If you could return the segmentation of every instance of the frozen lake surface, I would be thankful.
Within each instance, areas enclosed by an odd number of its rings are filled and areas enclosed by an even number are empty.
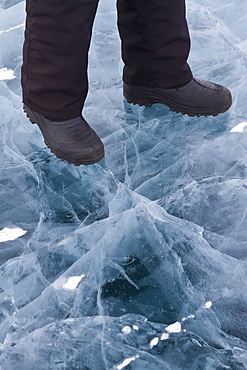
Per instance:
[[[231,89],[234,101],[231,110],[215,118],[191,118],[170,112],[168,108],[156,104],[151,109],[129,105],[122,97],[120,46],[116,26],[115,4],[113,0],[101,0],[95,25],[90,57],[90,90],[84,112],[85,117],[103,140],[106,151],[106,158],[92,167],[75,167],[59,161],[49,152],[37,127],[30,124],[22,112],[20,78],[24,24],[24,3],[17,0],[0,0],[0,208],[0,370],[7,370],[76,370],[145,370],[232,370],[247,369],[247,158],[247,13],[246,0],[188,0],[187,9],[192,41],[190,63],[195,77],[223,84]]]

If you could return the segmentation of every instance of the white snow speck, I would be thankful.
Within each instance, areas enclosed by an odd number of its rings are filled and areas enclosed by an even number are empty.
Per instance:
[[[181,332],[181,323],[179,322],[175,322],[175,323],[168,326],[165,330],[169,333],[177,333]]]
[[[160,340],[161,338],[161,340],[165,340],[169,339],[169,334],[167,333],[162,333]]]
[[[125,334],[130,334],[132,330],[130,326],[126,326],[124,327],[123,327],[121,331]]]
[[[187,319],[191,319],[195,318],[195,315],[189,315],[189,316],[182,318],[182,320],[183,322],[187,320]]]
[[[16,78],[15,74],[14,76],[14,71],[10,69],[8,69],[5,67],[0,69],[0,80],[11,80]]]
[[[244,129],[247,125],[247,122],[242,122],[240,123],[234,127],[230,130],[230,133],[235,132],[240,132],[240,133],[244,131]]]
[[[72,290],[77,288],[78,285],[82,279],[85,275],[86,274],[83,274],[79,276],[74,276],[69,278],[66,284],[63,285],[63,288]]]
[[[150,348],[152,348],[158,344],[159,340],[159,339],[160,338],[156,337],[152,339],[150,343]]]
[[[212,301],[209,301],[205,303],[204,307],[208,309],[212,307]]]
[[[135,355],[137,356],[133,356],[124,360],[121,364],[117,366],[117,369],[120,370],[129,365],[130,363],[140,357],[138,356],[140,355]]]
[[[16,228],[5,228],[0,231],[0,242],[11,241],[12,241],[26,234],[28,232],[18,227]]]

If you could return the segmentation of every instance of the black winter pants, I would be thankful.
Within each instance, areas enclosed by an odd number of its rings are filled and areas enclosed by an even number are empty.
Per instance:
[[[99,0],[26,0],[26,6],[27,16],[23,57],[22,76],[23,102],[31,109],[49,118],[60,119],[69,119],[80,115],[88,90],[87,68],[88,60],[88,52],[90,44],[93,23]],[[129,84],[139,86],[161,87],[168,88],[185,84],[190,81],[192,77],[190,69],[186,62],[189,54],[190,42],[187,24],[185,16],[185,0],[117,0],[118,20],[119,31],[122,43],[122,55],[125,66],[122,79]]]

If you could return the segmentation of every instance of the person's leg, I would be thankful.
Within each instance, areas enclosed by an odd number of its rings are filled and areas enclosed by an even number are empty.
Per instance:
[[[87,69],[89,44],[91,39],[92,27],[98,3],[98,0],[27,0],[26,7],[27,12],[25,38],[23,53],[22,80],[23,98],[24,104],[33,110],[47,117],[54,119],[69,119],[80,115],[88,90]]]
[[[123,93],[129,103],[150,106],[155,103],[166,104],[171,110],[192,116],[215,115],[225,112],[231,105],[231,95],[229,90],[213,83],[198,80],[193,77],[187,62],[190,46],[190,41],[185,13],[185,0],[117,0],[119,33],[122,41],[122,57],[125,65],[123,75],[124,86]]]
[[[123,80],[128,84],[139,86],[161,87],[168,88],[188,83],[192,78],[191,72],[187,63],[190,47],[190,39],[185,14],[185,5],[184,0],[118,0],[117,4],[118,12],[118,23],[119,31],[122,42],[122,57],[125,64],[123,76]]]
[[[32,123],[37,123],[43,135],[45,143],[57,157],[75,165],[96,163],[104,157],[104,147],[102,142],[83,117],[81,113],[88,89],[87,69],[88,59],[88,52],[91,38],[93,22],[99,0],[27,0],[26,7],[27,13],[25,37],[23,52],[22,81],[24,110]]]

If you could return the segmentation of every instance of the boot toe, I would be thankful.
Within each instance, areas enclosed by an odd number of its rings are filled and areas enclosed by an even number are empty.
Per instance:
[[[24,110],[32,123],[36,123],[40,129],[43,135],[45,143],[56,157],[76,165],[87,165],[96,163],[104,157],[104,145],[98,136],[85,120],[82,116],[63,121],[53,121],[31,110],[26,106],[24,106]]]
[[[232,99],[231,92],[225,87],[211,82],[195,79],[194,80],[199,88],[195,88],[195,100],[197,103],[197,108],[202,111],[202,115],[217,115],[224,112],[228,110],[232,104]]]

